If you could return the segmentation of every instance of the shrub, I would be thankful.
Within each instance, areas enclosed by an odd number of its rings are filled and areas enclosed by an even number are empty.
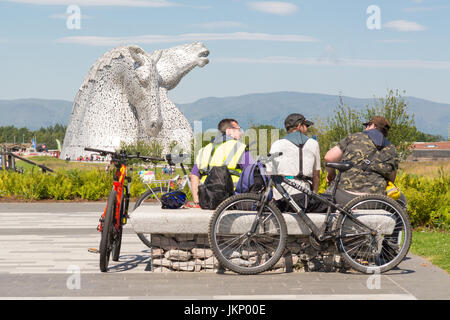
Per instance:
[[[44,199],[48,198],[47,185],[48,187],[48,176],[36,169],[34,169],[28,174],[22,174],[15,172],[2,172],[0,180],[0,194],[7,196],[14,196],[25,199],[34,200]]]
[[[78,193],[81,199],[92,200],[97,200],[102,199],[107,197],[109,193],[112,188],[113,180],[113,174],[109,173],[99,170],[93,170],[91,171],[80,172],[81,184],[78,189],[77,193]]]
[[[49,176],[47,190],[49,198],[57,200],[65,200],[74,199],[77,194],[76,190],[70,177],[62,170],[58,170],[54,176]]]
[[[130,197],[138,197],[147,190],[143,183],[140,180],[138,172],[134,171],[132,175],[132,181],[130,191]]]
[[[449,211],[450,205],[450,176],[446,176],[443,170],[440,170],[438,178],[431,178],[409,174],[399,174],[396,180],[396,184],[405,195],[408,202],[408,212],[411,222],[414,227],[422,226],[449,229],[450,227],[450,215]]]

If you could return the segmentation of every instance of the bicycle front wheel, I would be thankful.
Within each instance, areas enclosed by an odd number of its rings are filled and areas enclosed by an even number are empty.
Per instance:
[[[220,204],[211,217],[209,228],[209,240],[210,246],[221,265],[226,268],[240,274],[257,274],[268,270],[276,264],[285,250],[287,235],[287,229],[285,221],[279,209],[272,203],[265,203],[262,214],[258,217],[258,210],[261,205],[260,195],[248,193],[233,196],[227,199]],[[256,231],[252,234],[251,227],[256,222]]]
[[[114,242],[114,217],[116,209],[117,199],[117,192],[114,190],[112,190],[109,195],[107,202],[107,206],[102,228],[101,233],[101,239],[99,248],[100,256],[100,268],[101,272],[107,272],[110,257]]]
[[[155,203],[159,203],[159,200],[164,193],[175,191],[174,189],[170,189],[158,187],[154,188],[151,189],[153,190],[148,190],[142,194],[136,202],[133,210],[136,210],[139,206],[144,205],[155,205]],[[151,243],[150,234],[138,233],[137,235],[140,240],[147,246],[150,248],[152,247]]]
[[[125,198],[124,193],[128,193],[126,187],[124,187],[124,191],[122,194],[120,208],[119,216],[119,220],[118,225],[119,223],[119,228],[116,233],[116,237],[113,243],[112,250],[112,260],[115,261],[119,261],[120,252],[121,248],[122,235],[123,231],[123,222],[122,222],[124,215],[125,208],[125,204],[124,202]]]
[[[381,273],[390,270],[398,265],[408,253],[411,243],[412,234],[410,220],[404,209],[395,201],[383,195],[377,195],[371,194],[358,197],[350,201],[344,208],[345,211],[350,212],[367,227],[360,225],[348,216],[344,214],[339,215],[335,225],[338,232],[338,237],[337,242],[338,248],[342,253],[342,258],[353,268],[358,271],[365,273]]]

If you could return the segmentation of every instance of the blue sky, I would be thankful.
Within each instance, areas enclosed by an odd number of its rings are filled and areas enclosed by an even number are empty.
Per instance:
[[[450,0],[351,0],[281,1],[211,0],[12,0],[0,0],[0,99],[39,98],[72,100],[92,64],[104,53],[113,47],[126,43],[139,45],[148,52],[198,40],[203,42],[210,50],[210,63],[202,69],[197,68],[187,75],[169,95],[177,103],[185,103],[212,96],[233,96],[257,92],[294,91],[345,95],[364,98],[385,95],[387,88],[405,90],[407,95],[450,104]],[[82,15],[80,29],[67,29],[67,9],[70,4],[78,5]],[[381,30],[368,30],[367,21],[370,16],[366,11],[371,4],[380,8]]]

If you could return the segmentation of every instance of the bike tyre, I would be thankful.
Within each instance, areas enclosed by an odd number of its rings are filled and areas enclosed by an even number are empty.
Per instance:
[[[100,272],[107,272],[111,252],[114,239],[114,216],[116,208],[117,200],[117,192],[113,189],[108,196],[106,212],[104,218],[101,234],[101,239],[99,248],[100,258]]]
[[[237,205],[240,202],[249,201],[250,203],[259,204],[261,200],[261,195],[252,193],[246,193],[229,197],[220,204],[211,216],[208,235],[210,247],[221,266],[226,268],[236,273],[246,275],[251,275],[261,273],[269,270],[279,261],[286,248],[287,234],[287,229],[285,221],[282,214],[273,202],[270,202],[265,205],[265,210],[269,210],[274,215],[275,219],[279,225],[279,236],[278,243],[271,257],[261,265],[257,266],[242,266],[233,262],[231,257],[227,258],[222,252],[219,246],[216,230],[218,230],[218,223],[220,223],[222,215],[227,209]],[[246,211],[245,214],[251,214],[251,211]],[[256,210],[252,213],[256,215]]]
[[[336,241],[337,246],[343,260],[354,269],[360,272],[369,274],[374,273],[382,273],[390,270],[397,266],[404,258],[407,254],[411,245],[412,233],[410,220],[404,208],[399,203],[384,195],[371,194],[357,197],[348,202],[343,209],[350,212],[353,209],[357,208],[364,209],[364,206],[371,202],[380,204],[380,207],[384,205],[394,211],[396,224],[395,225],[394,232],[398,232],[402,237],[402,244],[400,250],[395,255],[390,252],[389,253],[393,258],[388,262],[380,265],[370,266],[366,266],[357,261],[358,259],[353,258],[348,254],[341,236],[345,233],[343,225],[347,219],[343,213],[339,215],[335,223],[335,230],[338,229],[338,238]],[[385,258],[380,258],[382,250],[388,251],[382,244],[378,257],[379,261]],[[390,238],[383,235],[383,240]],[[376,263],[376,259],[372,262]],[[369,258],[369,253],[366,257]],[[401,220],[397,222],[398,218]],[[359,260],[364,261],[361,258]]]
[[[154,195],[151,190],[148,190],[145,192],[139,197],[134,206],[133,211],[141,205],[145,200],[151,196],[155,196]],[[137,234],[138,238],[148,247],[150,248],[152,247],[151,243],[150,234],[138,233]],[[172,192],[176,190],[170,188],[168,191],[167,188],[156,187],[158,188],[153,188],[154,193],[158,196],[159,194],[159,199],[163,194],[167,192]]]
[[[125,205],[124,201],[125,199],[124,194],[127,192],[124,186],[124,190],[122,194],[121,201],[119,217],[119,230],[118,230],[116,238],[113,244],[112,251],[112,260],[116,262],[119,261],[120,252],[121,248],[122,235],[123,229],[123,225],[122,220],[124,216]]]

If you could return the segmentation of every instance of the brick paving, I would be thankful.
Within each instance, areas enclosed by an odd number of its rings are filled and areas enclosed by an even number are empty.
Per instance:
[[[149,270],[150,250],[142,244],[129,225],[125,227],[120,260],[110,263],[111,269],[107,274],[99,272],[98,254],[88,252],[88,248],[97,248],[101,236],[95,229],[98,223],[98,218],[104,207],[105,203],[69,203],[0,203],[0,218],[2,222],[0,229],[0,299],[42,298],[66,299],[87,298],[108,299],[112,298],[127,299],[313,299],[450,299],[450,279],[448,274],[422,258],[409,254],[398,268],[381,275],[378,282],[373,276],[354,273],[327,273],[321,272],[299,273],[270,273],[251,276],[243,276],[228,272],[221,274],[204,272],[198,273],[179,272],[167,273],[154,273]]]

